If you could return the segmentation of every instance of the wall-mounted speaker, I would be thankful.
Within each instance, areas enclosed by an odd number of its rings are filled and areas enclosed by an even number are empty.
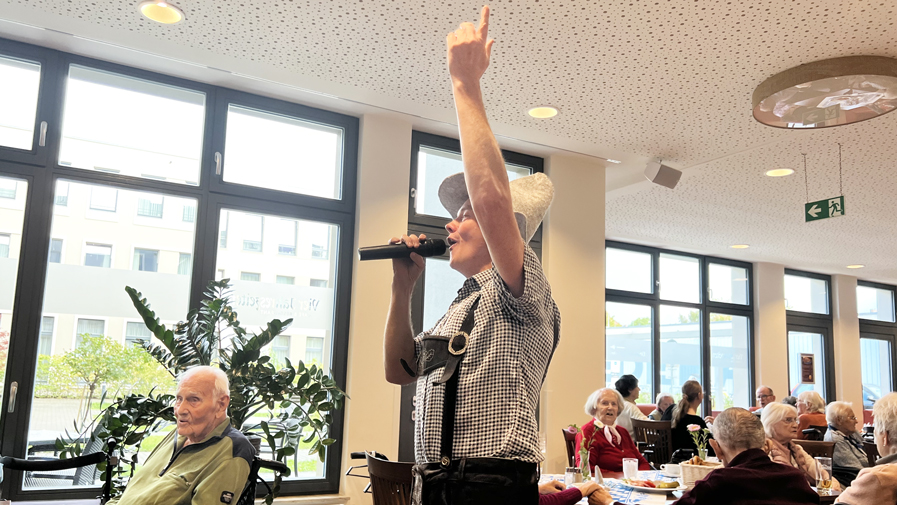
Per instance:
[[[647,164],[645,171],[645,175],[648,180],[659,185],[674,189],[680,179],[682,172],[669,166],[664,165],[658,160],[653,160]]]

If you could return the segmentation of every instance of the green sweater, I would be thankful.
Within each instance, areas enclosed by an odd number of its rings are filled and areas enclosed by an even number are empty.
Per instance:
[[[255,453],[254,449],[244,435],[230,426],[229,419],[219,425],[201,442],[184,447],[185,437],[177,436],[177,429],[173,430],[153,451],[142,467],[130,481],[123,495],[108,504],[127,505],[215,505],[236,503],[247,482],[250,466]]]

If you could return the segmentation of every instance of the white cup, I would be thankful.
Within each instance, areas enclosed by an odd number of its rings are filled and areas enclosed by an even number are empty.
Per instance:
[[[629,479],[638,479],[638,460],[634,458],[623,458],[622,462],[624,478]]]
[[[678,464],[664,464],[660,467],[662,473],[666,475],[679,477],[680,473],[680,468]]]

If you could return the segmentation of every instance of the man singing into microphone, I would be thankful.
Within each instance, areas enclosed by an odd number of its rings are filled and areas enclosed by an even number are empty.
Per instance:
[[[415,502],[428,505],[448,503],[495,503],[538,504],[538,462],[542,460],[535,414],[540,390],[559,336],[560,315],[538,258],[528,244],[553,198],[553,187],[545,174],[537,174],[510,182],[496,141],[488,123],[479,80],[488,67],[493,41],[488,39],[489,8],[484,6],[479,28],[467,22],[447,37],[448,61],[458,119],[464,172],[445,179],[439,189],[439,199],[454,218],[446,227],[451,256],[450,266],[468,278],[442,319],[430,330],[414,337],[410,317],[411,292],[426,263],[419,255],[393,260],[394,277],[384,342],[384,362],[387,381],[402,385],[417,380],[417,415],[415,427]],[[404,235],[389,242],[416,248],[424,236]]]

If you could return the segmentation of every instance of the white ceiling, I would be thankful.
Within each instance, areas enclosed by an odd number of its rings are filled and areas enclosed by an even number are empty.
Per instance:
[[[864,54],[897,57],[897,5],[894,1],[760,0],[741,2],[718,0],[607,0],[499,0],[492,3],[493,63],[485,78],[486,102],[495,129],[504,136],[538,144],[531,152],[543,153],[554,148],[625,161],[608,169],[606,235],[613,238],[830,273],[848,273],[872,280],[897,283],[897,114],[856,125],[815,132],[782,131],[759,125],[750,114],[753,87],[773,74],[802,63],[840,56]],[[0,0],[0,18],[233,72],[255,76],[431,120],[443,125],[454,120],[450,89],[445,69],[444,36],[462,20],[475,21],[482,3],[467,0],[417,1],[201,0],[175,0],[188,17],[180,26],[159,26],[139,17],[135,0]],[[837,195],[837,141],[844,145],[845,217],[812,223],[803,223],[804,186],[800,152],[808,152],[809,198],[815,200]],[[640,176],[646,160],[655,156],[686,173],[675,191],[651,185]],[[557,118],[540,121],[526,116],[527,107],[548,103],[562,110]],[[0,35],[42,42],[54,34],[30,35],[7,23],[0,23]],[[780,180],[763,177],[764,170],[781,167],[797,168],[797,174]],[[58,42],[54,46],[85,48],[82,39]],[[848,271],[843,267],[856,262],[868,265],[863,271]],[[726,246],[746,242],[751,248],[737,253]],[[145,59],[132,57],[131,65],[141,66]]]

